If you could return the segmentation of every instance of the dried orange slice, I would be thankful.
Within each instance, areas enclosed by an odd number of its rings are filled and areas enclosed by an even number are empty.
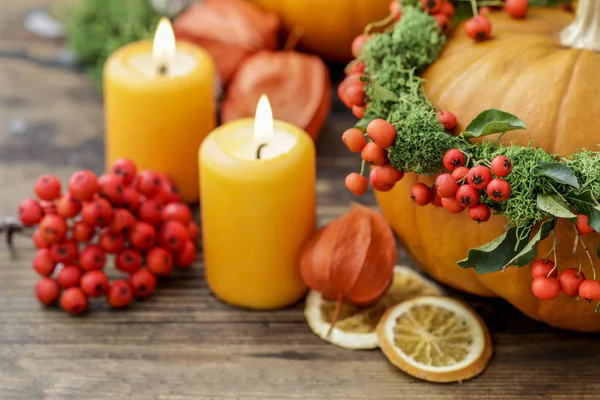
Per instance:
[[[430,382],[453,382],[467,380],[479,374],[485,369],[492,353],[492,347],[489,333],[482,319],[468,306],[457,300],[446,297],[434,296],[422,296],[405,301],[387,310],[376,327],[380,348],[392,364],[410,375]]]
[[[325,300],[320,293],[315,291],[309,291],[305,301],[305,316],[311,330],[322,339],[343,348],[352,349],[373,349],[378,347],[376,328],[378,322],[386,309],[402,301],[421,295],[444,295],[443,290],[436,284],[430,281],[408,267],[397,265],[394,269],[394,276],[392,284],[384,296],[375,304],[365,307],[357,307],[345,302],[342,306],[338,320],[328,335],[336,305],[336,301]]]

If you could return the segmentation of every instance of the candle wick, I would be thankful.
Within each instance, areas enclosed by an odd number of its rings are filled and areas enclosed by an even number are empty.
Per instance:
[[[168,72],[168,68],[167,64],[160,64],[158,68],[158,74],[162,76],[167,75]]]
[[[256,159],[261,159],[261,150],[265,147],[266,147],[268,143],[263,143],[259,145],[256,151]]]

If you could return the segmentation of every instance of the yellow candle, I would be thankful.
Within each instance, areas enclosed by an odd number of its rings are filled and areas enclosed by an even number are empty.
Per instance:
[[[200,143],[216,126],[215,84],[216,78],[214,64],[209,54],[197,46],[182,42],[175,42],[174,34],[168,19],[163,19],[159,24],[153,41],[141,41],[124,46],[110,56],[104,67],[104,94],[105,102],[106,156],[107,170],[117,158],[126,157],[132,159],[140,169],[152,169],[169,175],[177,186],[185,203],[198,202],[198,179],[197,156]]]
[[[287,123],[273,120],[268,100],[263,96],[259,102],[255,119],[244,119],[231,122],[218,128],[209,135],[201,145],[199,156],[202,232],[206,279],[213,293],[219,298],[233,305],[255,309],[275,309],[293,304],[304,296],[306,289],[299,272],[299,255],[301,247],[314,231],[316,225],[315,162],[315,148],[310,136],[301,129]]]

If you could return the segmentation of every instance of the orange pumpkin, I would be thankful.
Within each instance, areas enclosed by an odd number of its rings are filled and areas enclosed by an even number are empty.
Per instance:
[[[458,133],[478,114],[485,109],[497,108],[516,115],[529,127],[526,131],[508,132],[501,141],[525,145],[530,141],[552,153],[568,155],[582,148],[595,149],[600,140],[600,80],[596,76],[600,66],[600,38],[596,33],[600,27],[600,0],[580,0],[576,21],[571,13],[550,9],[531,9],[524,20],[513,20],[504,12],[492,13],[493,39],[477,44],[465,35],[462,25],[451,36],[438,60],[424,73],[426,93],[438,109],[451,110],[459,119]],[[416,207],[409,197],[409,187],[417,181],[433,183],[425,177],[409,174],[388,193],[376,193],[382,211],[415,259],[425,271],[446,284],[478,295],[502,297],[529,316],[554,326],[579,331],[600,332],[600,315],[594,313],[595,305],[562,295],[551,301],[537,299],[531,292],[530,268],[508,268],[503,272],[478,275],[471,269],[463,269],[455,263],[466,257],[468,250],[488,242],[504,232],[506,219],[495,215],[489,222],[479,225],[469,219],[466,212],[456,215],[434,206]],[[560,220],[558,230],[558,269],[578,268],[580,258],[587,278],[593,277],[585,254],[571,254],[574,232],[568,221]],[[600,235],[593,233],[584,238],[588,248],[594,250],[600,240]],[[549,238],[538,246],[538,257],[544,257],[552,246]],[[600,271],[600,263],[594,255]]]
[[[296,26],[304,31],[299,44],[301,48],[328,60],[346,62],[351,60],[352,56],[350,51],[352,40],[364,30],[365,26],[371,22],[385,18],[389,13],[388,9],[390,0],[255,0],[253,1],[268,10],[276,12],[281,18],[285,28],[289,34]]]

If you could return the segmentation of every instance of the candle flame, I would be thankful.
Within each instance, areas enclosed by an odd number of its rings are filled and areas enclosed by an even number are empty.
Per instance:
[[[165,62],[174,56],[176,51],[175,35],[171,24],[168,18],[162,17],[159,22],[155,33],[153,45],[153,54],[154,58],[161,62]]]
[[[264,93],[260,98],[257,107],[255,116],[254,129],[254,136],[255,140],[260,141],[265,141],[269,139],[273,136],[273,116],[271,107],[267,97]]]

